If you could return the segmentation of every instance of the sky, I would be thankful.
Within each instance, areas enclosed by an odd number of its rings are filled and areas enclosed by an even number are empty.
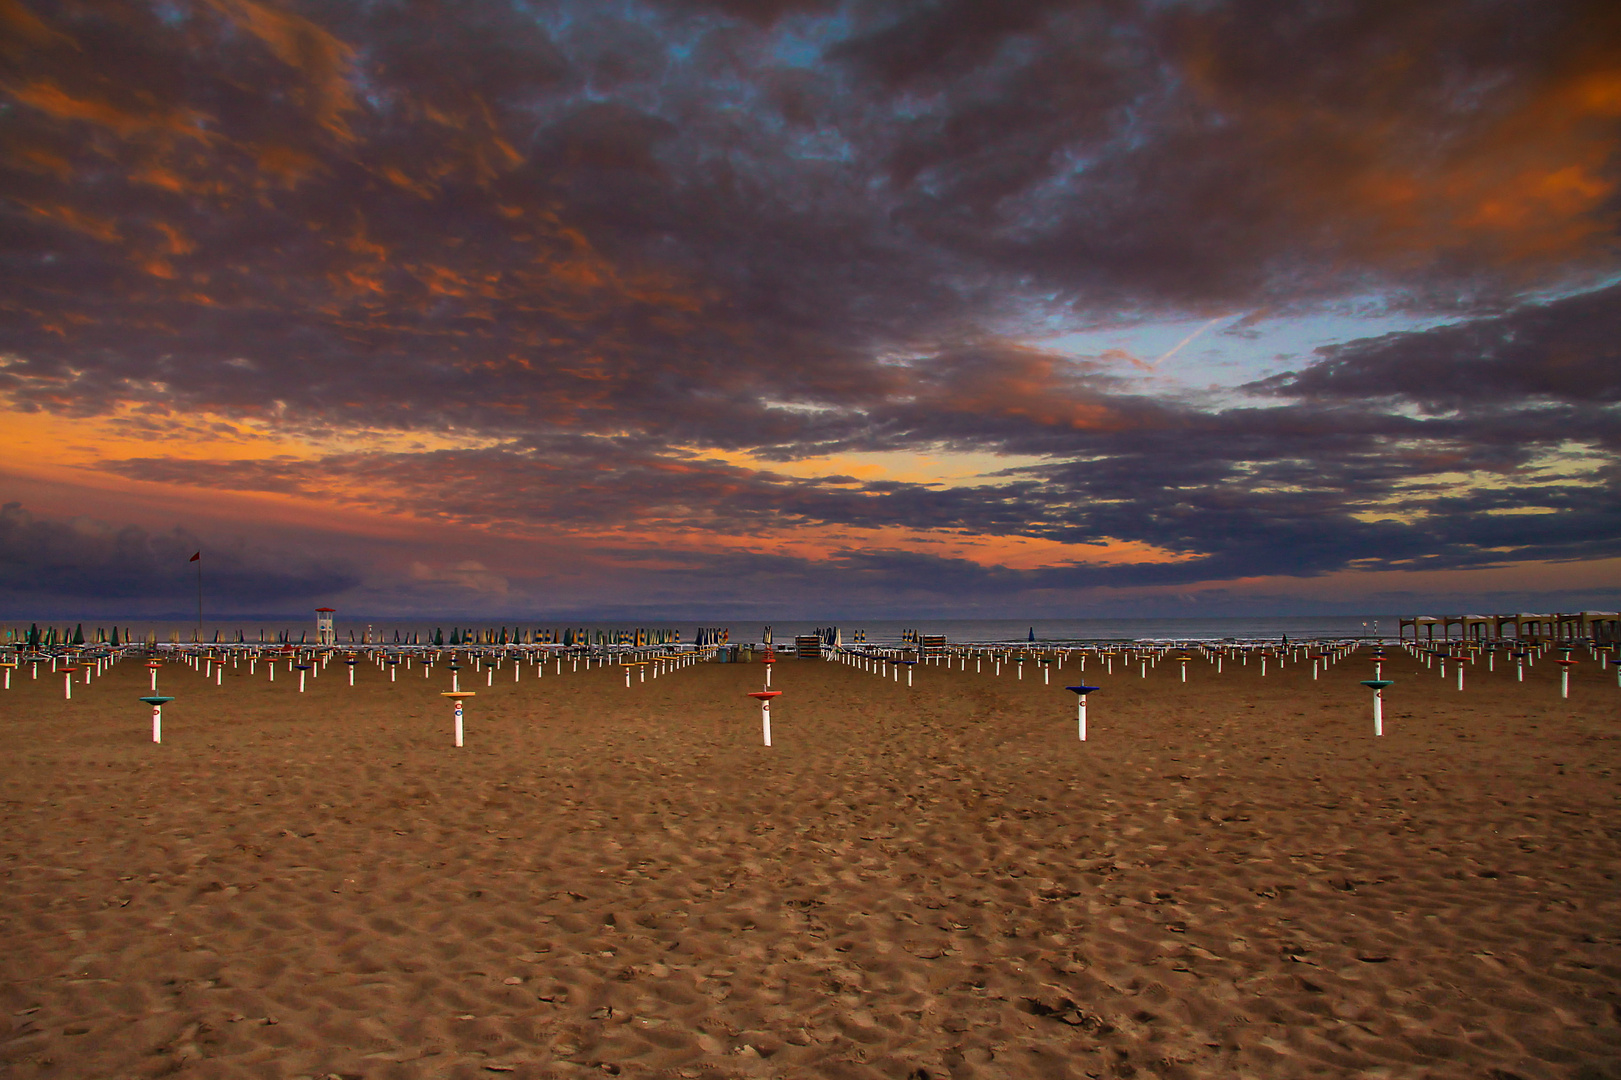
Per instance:
[[[210,614],[302,612],[319,604],[376,616],[1051,617],[1614,609],[1621,606],[1621,250],[1621,8],[1612,3],[1140,0],[522,0],[0,0],[0,617],[157,616],[194,604],[191,553],[202,550]]]

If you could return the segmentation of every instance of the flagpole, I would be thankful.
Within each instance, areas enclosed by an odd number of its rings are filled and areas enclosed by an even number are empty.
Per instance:
[[[200,551],[194,559],[197,564],[198,604],[196,639],[199,643],[201,642],[203,597],[202,580],[202,570],[200,558]]]

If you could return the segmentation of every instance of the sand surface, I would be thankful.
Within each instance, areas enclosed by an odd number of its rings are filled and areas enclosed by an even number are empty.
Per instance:
[[[1185,686],[1168,663],[1143,678],[1119,664],[1091,702],[1090,742],[1076,741],[1073,698],[1055,683],[919,668],[913,690],[834,663],[776,663],[773,748],[759,745],[759,665],[700,665],[626,689],[616,671],[473,683],[464,750],[452,749],[446,675],[388,677],[364,665],[352,690],[336,662],[300,697],[294,680],[230,673],[218,687],[183,666],[164,669],[166,743],[151,744],[145,670],[131,661],[62,702],[60,678],[20,679],[0,701],[0,941],[0,1076],[557,1077],[1621,1077],[1621,689],[1587,662],[1567,703],[1546,661],[1522,684],[1472,668],[1466,692],[1398,656],[1383,740],[1372,739],[1368,661],[1354,657],[1314,683],[1309,664],[1271,672],[1193,663]]]

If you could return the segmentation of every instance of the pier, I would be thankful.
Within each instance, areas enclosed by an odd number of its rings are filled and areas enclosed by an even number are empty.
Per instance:
[[[1584,611],[1571,613],[1521,613],[1480,615],[1428,616],[1422,615],[1399,618],[1398,639],[1405,640],[1409,627],[1416,643],[1422,633],[1427,641],[1434,641],[1436,627],[1442,629],[1442,640],[1451,640],[1453,626],[1457,627],[1459,640],[1579,641],[1606,642],[1621,642],[1621,613],[1610,611]]]

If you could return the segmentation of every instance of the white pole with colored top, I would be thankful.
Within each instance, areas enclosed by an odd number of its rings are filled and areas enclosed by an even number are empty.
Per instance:
[[[1066,687],[1066,689],[1076,694],[1078,699],[1078,733],[1080,741],[1087,741],[1087,695],[1092,692],[1097,692],[1100,688],[1096,686],[1076,685]]]

